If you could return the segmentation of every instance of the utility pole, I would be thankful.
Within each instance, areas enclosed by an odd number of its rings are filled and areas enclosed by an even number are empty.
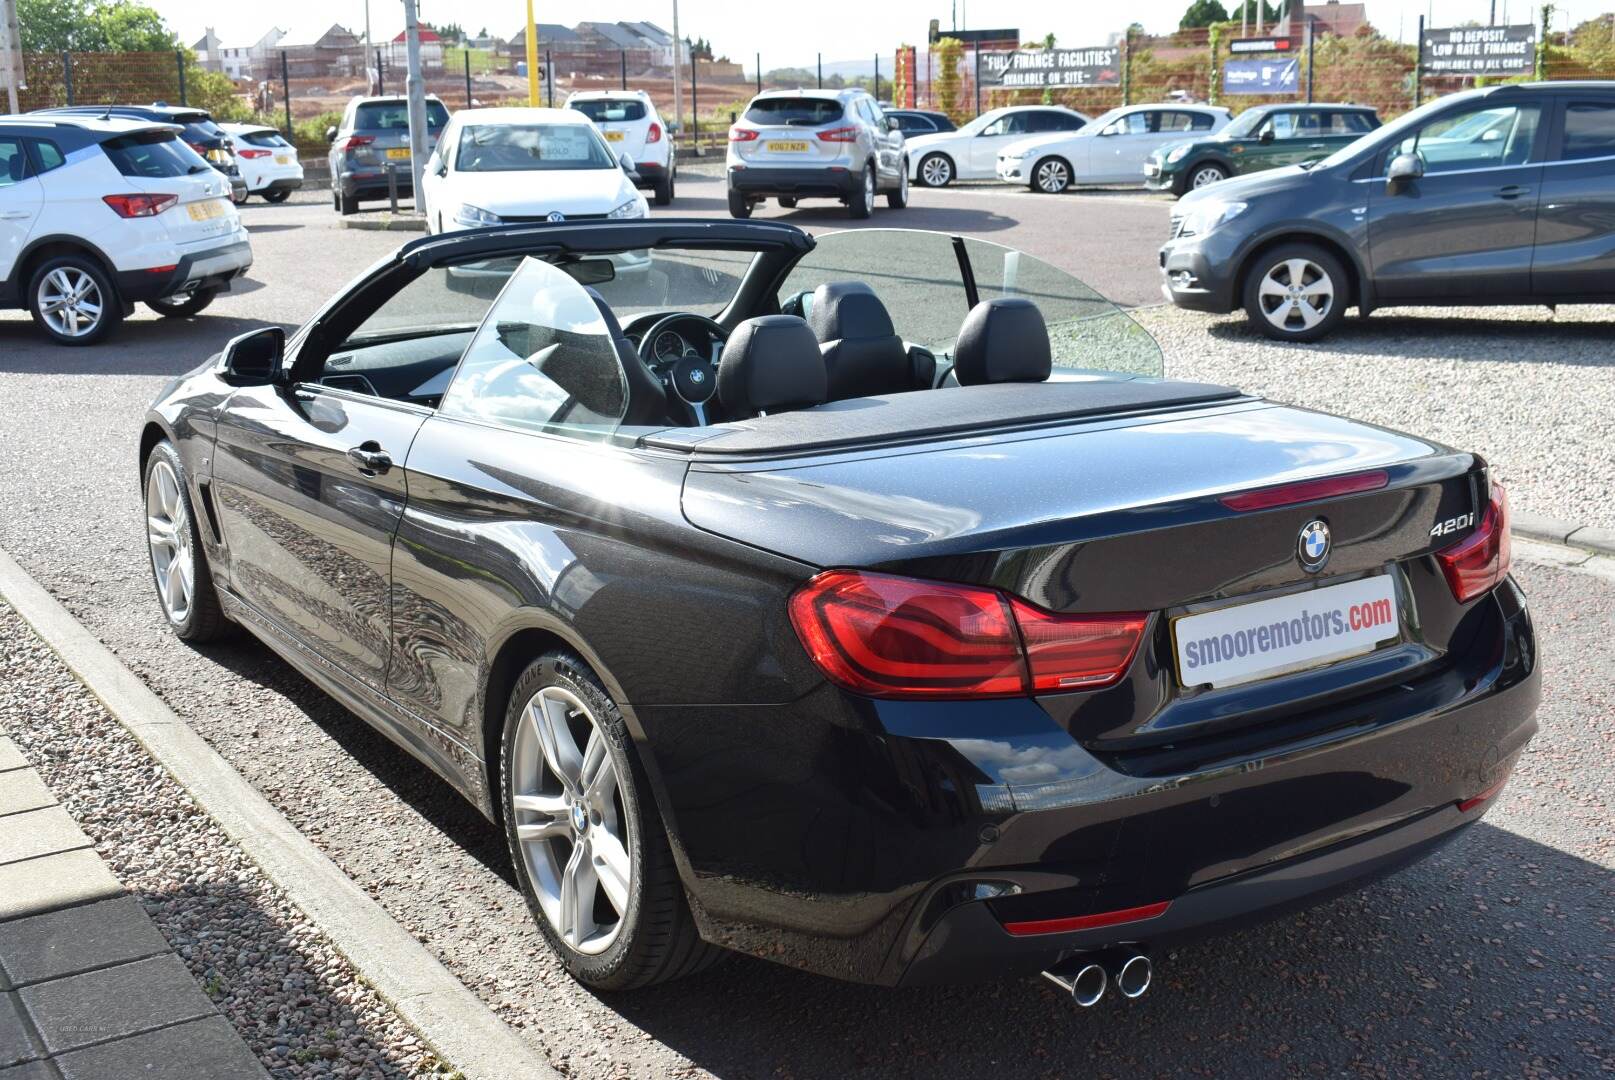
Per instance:
[[[682,133],[682,75],[684,44],[679,32],[678,4],[677,0],[673,0],[672,25],[674,43],[673,88],[674,110],[674,124]],[[671,145],[676,154],[677,142],[675,138]],[[692,55],[691,62],[693,70],[694,60]]]
[[[14,0],[0,0],[0,79],[5,82],[9,114],[18,114],[18,89],[24,77],[20,62],[21,56],[20,33]]]
[[[424,82],[422,77],[419,32],[416,0],[404,0],[407,68],[406,86],[414,204],[416,214],[422,213],[422,180],[426,157],[427,126]]]
[[[533,0],[526,0],[527,25],[524,32],[529,94],[529,105],[535,107],[540,104],[540,92],[539,88],[537,34]]]

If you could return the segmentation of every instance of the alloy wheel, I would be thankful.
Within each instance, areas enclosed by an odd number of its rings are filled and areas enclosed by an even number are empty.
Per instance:
[[[1258,294],[1262,312],[1271,325],[1288,333],[1309,330],[1327,318],[1335,299],[1335,286],[1329,274],[1315,262],[1304,258],[1290,258],[1271,266],[1259,285]]]
[[[1196,170],[1191,179],[1191,188],[1196,189],[1202,188],[1221,181],[1226,178],[1222,170],[1214,166],[1208,166]]]
[[[71,266],[61,266],[46,275],[38,288],[37,303],[40,315],[52,331],[65,338],[78,338],[92,333],[99,325],[103,316],[104,299],[100,287],[93,276],[84,270]]]
[[[876,184],[874,168],[872,166],[865,169],[864,184],[864,200],[867,207],[873,208],[876,198]]]
[[[1069,186],[1070,178],[1069,170],[1065,163],[1059,159],[1051,158],[1040,162],[1036,171],[1036,182],[1040,191],[1053,194],[1061,193]]]
[[[190,613],[195,586],[195,565],[191,543],[191,532],[178,477],[168,462],[159,459],[151,469],[146,486],[146,508],[150,554],[160,600],[168,617],[175,623],[183,623]]]
[[[929,186],[936,187],[945,186],[951,179],[952,169],[947,159],[939,155],[935,155],[922,162],[921,169],[921,178]]]
[[[562,686],[543,686],[524,706],[513,747],[510,807],[526,868],[544,916],[561,940],[581,954],[596,955],[611,947],[624,924],[633,880],[632,833],[619,791],[618,773],[601,723],[579,697]]]

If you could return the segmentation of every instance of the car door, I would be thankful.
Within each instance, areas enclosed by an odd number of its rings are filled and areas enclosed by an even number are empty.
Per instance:
[[[1142,156],[1134,173],[1128,173],[1126,163],[1133,158],[1141,141],[1149,139],[1149,118],[1146,111],[1140,110],[1117,117],[1108,123],[1095,135],[1090,156],[1091,179],[1095,182],[1110,183],[1142,174]]]
[[[1615,296],[1615,97],[1565,95],[1559,103],[1553,146],[1544,169],[1531,272],[1533,295],[1544,299]]]
[[[1485,104],[1464,105],[1440,114],[1382,151],[1376,158],[1376,179],[1366,179],[1370,258],[1376,292],[1381,303],[1396,301],[1529,296],[1538,204],[1543,178],[1542,156],[1548,132],[1543,102],[1506,105],[1512,114],[1506,135],[1495,140],[1466,142],[1462,153],[1442,143],[1445,133],[1460,125]],[[1424,176],[1394,185],[1384,179],[1390,160],[1403,153],[1423,161]],[[1442,148],[1440,154],[1422,152],[1421,144]]]
[[[1000,149],[1027,134],[1029,125],[1026,111],[1017,111],[1004,114],[995,120],[974,137],[970,138],[964,160],[964,167],[969,170],[961,178],[989,178],[995,175],[997,157]]]
[[[0,135],[0,283],[7,283],[16,269],[17,262],[41,212],[43,204],[43,187],[33,174],[23,141],[18,135]],[[27,288],[27,282],[18,282],[19,293]]]
[[[896,185],[900,178],[902,156],[905,138],[901,131],[889,125],[886,115],[873,99],[866,99],[864,103],[873,132],[873,136],[879,149],[881,179],[883,184]]]
[[[422,207],[430,230],[442,231],[450,222],[456,209],[450,188],[450,179],[453,174],[453,155],[457,145],[460,122],[456,119],[450,119],[422,174]]]
[[[1244,153],[1236,161],[1236,171],[1248,173],[1265,170],[1300,161],[1306,154],[1306,141],[1317,141],[1322,134],[1317,130],[1317,113],[1288,109],[1272,111],[1257,130],[1255,146],[1246,146]]]
[[[457,280],[399,264],[388,268],[313,325],[296,348],[285,377],[275,385],[244,387],[234,393],[220,415],[211,479],[223,543],[228,588],[269,625],[320,660],[350,687],[383,694],[390,658],[392,541],[403,513],[408,487],[403,462],[497,286],[470,276]]]

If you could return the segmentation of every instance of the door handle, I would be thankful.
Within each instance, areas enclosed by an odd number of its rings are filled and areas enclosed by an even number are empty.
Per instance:
[[[1309,144],[1309,149],[1324,149],[1328,147],[1328,144],[1321,142]]]
[[[356,465],[360,471],[368,475],[386,474],[394,464],[390,455],[372,440],[346,451],[348,459]]]
[[[1501,188],[1495,193],[1497,197],[1508,200],[1511,200],[1528,193],[1529,188],[1522,185],[1508,185]]]
[[[31,217],[33,212],[26,210],[12,210],[8,211],[0,211],[0,220],[14,220],[25,219]]]

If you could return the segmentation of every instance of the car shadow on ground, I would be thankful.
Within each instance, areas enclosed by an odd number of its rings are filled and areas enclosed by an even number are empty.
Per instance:
[[[138,318],[125,321],[100,343],[85,348],[51,344],[29,319],[0,318],[0,373],[79,375],[177,375],[191,370],[220,350],[234,336],[275,324],[261,320],[220,316],[207,312],[191,318]],[[289,334],[297,328],[294,324],[281,324]]]
[[[1427,314],[1375,314],[1366,319],[1350,316],[1320,344],[1333,352],[1404,359],[1474,360],[1476,337],[1484,336],[1491,348],[1484,358],[1495,361],[1497,342],[1511,343],[1510,362],[1538,362],[1598,368],[1615,367],[1615,349],[1568,355],[1560,347],[1567,342],[1609,343],[1615,335],[1615,325],[1601,320],[1548,318],[1542,308],[1526,309],[1500,309],[1496,317],[1443,315],[1438,308]],[[1209,323],[1207,333],[1228,342],[1261,343],[1277,348],[1308,350],[1313,346],[1269,341],[1250,326],[1243,312]],[[1530,311],[1530,317],[1518,317],[1520,311]]]

